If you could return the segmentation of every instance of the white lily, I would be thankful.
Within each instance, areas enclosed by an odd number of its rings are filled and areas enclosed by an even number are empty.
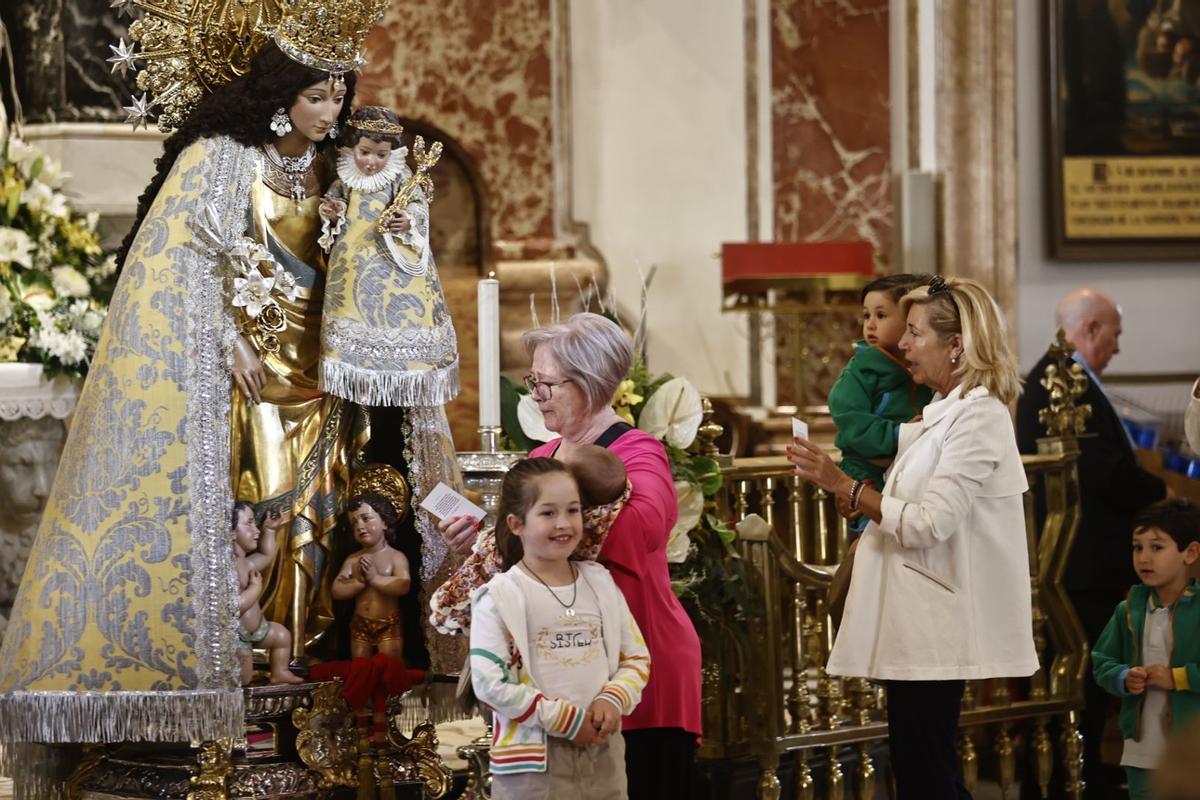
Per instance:
[[[16,263],[28,268],[32,268],[32,259],[35,248],[35,243],[24,230],[7,227],[0,227],[0,262]]]
[[[677,448],[685,449],[693,443],[703,416],[702,401],[699,391],[685,378],[673,378],[664,384],[646,401],[639,419],[639,428]]]
[[[275,267],[275,293],[290,303],[294,303],[300,295],[300,286],[296,282],[296,276],[286,270],[282,267]]]
[[[270,295],[275,282],[275,277],[264,277],[261,272],[254,270],[246,277],[238,277],[234,279],[234,295],[232,303],[235,307],[244,307],[248,316],[253,319],[258,317],[264,307],[271,299]]]
[[[668,563],[681,563],[686,560],[690,544],[690,532],[698,525],[703,512],[704,500],[702,492],[692,483],[678,479],[675,483],[678,508],[678,518],[670,533],[666,549],[666,555]]]
[[[523,433],[530,439],[541,442],[546,442],[554,439],[556,435],[548,430],[545,425],[544,417],[536,402],[531,395],[523,395],[520,400],[517,409],[518,420]]]

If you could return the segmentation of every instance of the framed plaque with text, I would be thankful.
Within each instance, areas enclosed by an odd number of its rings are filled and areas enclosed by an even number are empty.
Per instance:
[[[1048,56],[1050,234],[1052,257],[1068,260],[1200,259],[1200,2],[1170,2],[1166,0],[1114,3],[1103,0],[1050,0],[1046,3]]]

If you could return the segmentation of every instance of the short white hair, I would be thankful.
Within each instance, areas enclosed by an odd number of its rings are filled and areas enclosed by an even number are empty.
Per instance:
[[[573,315],[560,323],[527,331],[522,337],[522,344],[530,358],[539,347],[544,347],[562,370],[564,378],[569,379],[583,390],[588,401],[589,409],[593,413],[609,405],[619,385],[627,376],[633,360],[633,350],[630,338],[618,324],[600,314],[582,312]]]

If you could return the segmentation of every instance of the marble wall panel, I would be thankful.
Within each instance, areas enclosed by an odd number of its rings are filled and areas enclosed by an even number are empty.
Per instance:
[[[21,99],[25,121],[34,123],[51,121],[117,121],[125,118],[120,106],[128,103],[133,82],[113,73],[105,60],[111,53],[109,46],[125,35],[128,18],[118,19],[117,13],[106,4],[91,0],[6,0],[0,7],[0,14],[11,36],[18,92]],[[3,95],[10,114],[12,110],[7,83]]]
[[[485,4],[468,0],[410,0],[392,4],[367,43],[369,63],[363,68],[358,102],[382,104],[394,108],[401,117],[427,122],[454,139],[472,161],[487,194],[490,239],[498,245],[506,241],[554,237],[554,197],[552,157],[551,38],[550,0],[497,0]]]
[[[771,60],[774,203],[774,234],[776,241],[870,240],[880,266],[889,261],[893,227],[890,179],[889,29],[887,0],[771,0]]]

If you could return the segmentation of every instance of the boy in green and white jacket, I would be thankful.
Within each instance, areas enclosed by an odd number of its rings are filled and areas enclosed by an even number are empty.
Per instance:
[[[1189,568],[1200,560],[1200,509],[1188,500],[1168,499],[1151,505],[1136,518],[1133,539],[1133,565],[1143,583],[1132,587],[1126,600],[1119,604],[1092,652],[1094,678],[1100,686],[1122,698],[1119,725],[1125,740],[1121,763],[1126,769],[1131,800],[1150,799],[1150,773],[1159,764],[1169,731],[1200,712],[1200,583],[1189,580]]]

